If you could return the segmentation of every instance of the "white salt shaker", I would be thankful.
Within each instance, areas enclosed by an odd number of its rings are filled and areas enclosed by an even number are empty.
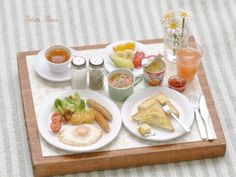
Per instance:
[[[72,68],[71,82],[73,90],[74,89],[82,89],[86,88],[87,84],[87,72],[86,63],[86,59],[80,56],[76,56],[78,57],[74,57],[71,62]]]

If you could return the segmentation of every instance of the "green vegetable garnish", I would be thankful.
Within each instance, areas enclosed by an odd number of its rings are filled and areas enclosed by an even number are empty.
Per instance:
[[[75,93],[72,97],[72,95],[64,98],[63,100],[57,98],[54,103],[53,107],[54,111],[62,115],[66,112],[70,112],[73,113],[77,111],[82,111],[85,107],[85,101],[82,99],[81,98],[79,93]]]
[[[53,110],[58,113],[62,115],[64,114],[63,108],[63,104],[61,100],[57,98],[54,103]]]
[[[58,108],[56,107],[61,106],[62,108],[63,104],[62,106],[62,101],[61,100],[57,98],[54,103],[55,108]]]
[[[83,110],[85,107],[85,101],[82,99],[79,106],[79,110]]]
[[[74,100],[75,98],[76,102],[80,103],[81,99],[80,94],[79,93],[75,93],[74,96]]]

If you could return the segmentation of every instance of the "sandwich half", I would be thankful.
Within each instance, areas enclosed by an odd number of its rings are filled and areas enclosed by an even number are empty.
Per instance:
[[[166,114],[162,108],[161,104],[157,101],[153,103],[155,104],[150,105],[149,107],[138,111],[137,113],[132,116],[132,120],[133,119],[139,122],[144,123],[145,123],[158,127],[171,131],[173,131],[175,130],[171,123],[170,119],[168,118]]]
[[[162,93],[158,93],[144,101],[138,106],[138,111],[140,111],[144,110],[148,108],[155,103],[158,102],[162,105],[165,103],[169,106],[172,112],[178,117],[179,117],[179,113],[178,111],[168,98],[167,96]]]

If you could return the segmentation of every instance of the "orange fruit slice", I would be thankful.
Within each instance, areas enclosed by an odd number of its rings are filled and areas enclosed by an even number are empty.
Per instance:
[[[135,43],[133,42],[129,42],[125,44],[125,48],[127,49],[134,50],[135,48]]]
[[[126,43],[117,45],[113,47],[113,51],[115,52],[120,51],[124,51],[128,49],[133,50],[135,49],[135,43],[133,42],[128,42]]]

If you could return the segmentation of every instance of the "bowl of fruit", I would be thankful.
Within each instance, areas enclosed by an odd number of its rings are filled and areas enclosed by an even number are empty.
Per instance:
[[[131,70],[135,76],[137,76],[143,74],[143,72],[141,64],[143,58],[145,58],[145,54],[147,53],[147,50],[144,44],[134,41],[118,41],[120,42],[116,42],[112,43],[105,48],[103,54],[104,61],[105,67],[108,72],[110,72],[118,68],[125,68]]]

